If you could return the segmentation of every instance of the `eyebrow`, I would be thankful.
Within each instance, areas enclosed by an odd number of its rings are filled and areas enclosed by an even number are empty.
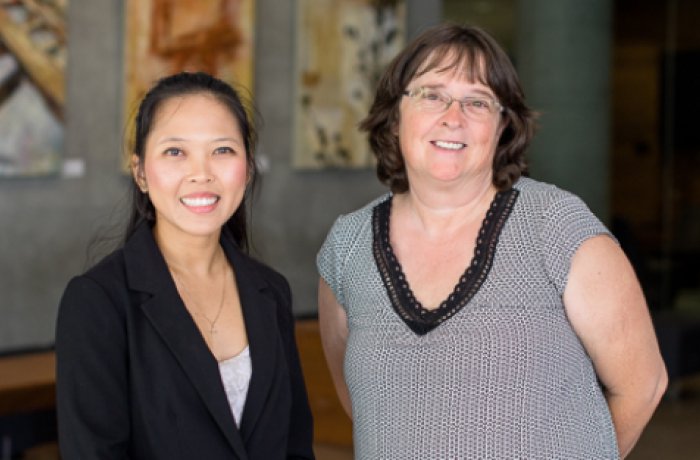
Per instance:
[[[485,96],[496,100],[498,99],[497,96],[490,91],[488,91],[484,90],[478,89],[474,91],[475,94]]]
[[[479,89],[478,88],[470,92],[470,95],[462,96],[460,97],[471,97],[475,95],[487,96],[488,97],[496,100],[498,99],[495,94],[487,90]],[[433,89],[438,89],[445,90],[447,87],[443,84],[428,84],[420,86]]]
[[[175,142],[187,142],[189,139],[174,136],[170,136],[159,140],[155,143],[158,145],[166,143]],[[232,137],[220,137],[211,140],[210,143],[227,142],[232,142],[237,144],[241,144],[241,141],[236,138]]]

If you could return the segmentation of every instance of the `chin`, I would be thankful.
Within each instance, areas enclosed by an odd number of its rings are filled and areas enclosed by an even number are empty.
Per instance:
[[[185,234],[194,237],[205,237],[218,236],[225,222],[214,222],[203,224],[204,223],[197,224],[181,225],[180,230]]]

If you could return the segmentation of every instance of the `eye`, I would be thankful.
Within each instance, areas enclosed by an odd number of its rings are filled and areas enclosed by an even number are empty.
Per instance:
[[[441,101],[441,97],[439,93],[437,91],[431,90],[424,90],[421,95],[422,99],[433,102],[434,101]]]
[[[175,157],[183,155],[185,153],[179,148],[175,147],[172,147],[168,148],[163,152],[165,156],[170,156]]]
[[[222,146],[216,148],[213,153],[216,155],[235,154],[235,150],[230,147],[226,146]]]
[[[475,109],[481,109],[490,110],[491,106],[491,102],[487,99],[481,98],[469,98],[465,100],[466,105]]]

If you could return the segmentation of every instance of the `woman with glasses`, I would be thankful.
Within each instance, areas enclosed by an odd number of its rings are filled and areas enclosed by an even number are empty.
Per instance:
[[[516,72],[503,50],[487,34],[477,28],[443,25],[425,31],[399,54],[384,73],[368,116],[362,123],[377,159],[377,176],[391,191],[358,210],[337,219],[318,256],[320,321],[325,352],[341,402],[353,419],[355,452],[357,459],[534,458],[609,459],[623,457],[631,450],[665,390],[666,376],[643,295],[631,266],[613,237],[579,198],[558,188],[526,177],[525,151],[534,133],[534,114],[526,105]]]

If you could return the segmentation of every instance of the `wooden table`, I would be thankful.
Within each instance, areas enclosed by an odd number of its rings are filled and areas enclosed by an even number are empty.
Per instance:
[[[55,355],[53,351],[12,355],[0,357],[0,416],[24,413],[40,410],[47,410],[55,407]]]

